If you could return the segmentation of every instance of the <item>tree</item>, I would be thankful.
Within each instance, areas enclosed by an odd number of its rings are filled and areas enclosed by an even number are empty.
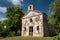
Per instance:
[[[55,26],[55,29],[56,33],[60,33],[60,0],[54,0],[54,2],[50,4],[50,15],[48,19],[49,19],[49,23]]]
[[[7,10],[6,15],[7,19],[6,24],[7,22],[6,26],[10,28],[10,30],[15,32],[16,36],[17,35],[17,31],[20,30],[21,32],[22,20],[21,19],[24,14],[22,11],[22,8],[17,6],[11,6],[13,7],[8,7]]]
[[[0,37],[6,37],[8,35],[9,31],[8,27],[4,26],[7,25],[3,22],[5,21],[0,21]]]
[[[1,20],[0,23],[0,38],[2,35],[1,36],[2,30]]]
[[[0,34],[2,30],[1,20],[0,23]]]

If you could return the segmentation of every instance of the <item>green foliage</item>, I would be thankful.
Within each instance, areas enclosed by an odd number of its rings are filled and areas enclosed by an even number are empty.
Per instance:
[[[0,21],[0,33],[2,30],[2,25]]]
[[[15,36],[15,32],[10,31],[8,35],[8,37],[14,37]]]
[[[50,16],[48,17],[49,21],[50,24],[54,25],[56,33],[60,33],[60,0],[55,0],[53,1],[55,2],[51,3],[50,8]]]
[[[24,14],[23,15],[22,8],[17,6],[11,6],[13,7],[9,7],[7,8],[6,17],[7,17],[6,26],[10,28],[10,31],[14,31],[15,33],[15,35],[17,35],[17,31],[20,30],[21,31],[22,20],[21,19]]]
[[[0,21],[0,36],[2,37],[6,37],[8,35],[9,31],[8,27],[4,26],[7,25],[3,22],[5,21]]]
[[[0,22],[0,35],[1,37],[12,36],[21,35],[21,31],[22,23],[22,16],[25,14],[22,12],[22,8],[17,6],[11,6],[13,7],[8,7],[7,9],[6,16],[7,20],[1,21]]]

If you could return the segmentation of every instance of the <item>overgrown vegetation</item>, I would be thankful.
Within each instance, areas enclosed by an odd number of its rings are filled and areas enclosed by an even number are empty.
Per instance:
[[[1,39],[0,40],[53,40],[55,38],[51,37],[23,37],[17,36],[19,37],[12,37]]]
[[[14,7],[8,7],[7,10],[6,14],[7,20],[1,21],[0,22],[0,37],[9,37],[11,38],[5,38],[0,40],[60,40],[60,35],[52,37],[10,37],[11,36],[17,36],[21,35],[21,31],[22,23],[21,24],[22,20],[21,19],[24,14],[22,11],[22,8],[17,6],[12,6]],[[50,14],[48,18],[50,24],[54,26],[55,30],[55,33],[58,34],[60,33],[60,0],[54,0],[54,2],[50,4]]]
[[[55,33],[58,34],[60,33],[60,0],[54,0],[54,2],[50,4],[50,14],[48,19],[49,21],[49,23],[53,25],[55,29]]]
[[[13,37],[1,38],[0,40],[60,40],[60,35],[56,35],[58,36],[50,37],[25,37],[19,36]]]
[[[5,37],[8,36],[6,37],[10,36],[14,36],[21,35],[21,33],[22,21],[21,19],[24,14],[22,11],[22,8],[17,6],[11,6],[13,7],[8,7],[7,9],[6,16],[7,20],[1,21],[0,22],[0,35],[1,37]]]
[[[26,36],[28,37],[19,36],[13,37],[1,38],[0,40],[60,40],[60,35],[56,35],[58,36],[50,37],[32,37]]]

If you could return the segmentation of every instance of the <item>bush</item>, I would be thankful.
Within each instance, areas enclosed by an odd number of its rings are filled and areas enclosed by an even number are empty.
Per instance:
[[[9,32],[8,37],[12,37],[15,36],[15,32]]]
[[[0,37],[7,37],[9,33],[7,32],[2,32],[1,34],[2,36]]]
[[[19,36],[21,36],[21,31],[19,29],[17,32],[18,37]]]

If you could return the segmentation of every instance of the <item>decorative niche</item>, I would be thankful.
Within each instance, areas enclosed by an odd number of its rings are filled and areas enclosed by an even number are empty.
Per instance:
[[[25,27],[27,23],[27,20],[25,20],[24,25]]]
[[[26,31],[26,27],[24,27],[24,31]]]
[[[38,15],[35,19],[36,22],[40,21],[40,17]]]
[[[24,31],[23,31],[25,35],[26,33],[26,27],[24,27]]]

